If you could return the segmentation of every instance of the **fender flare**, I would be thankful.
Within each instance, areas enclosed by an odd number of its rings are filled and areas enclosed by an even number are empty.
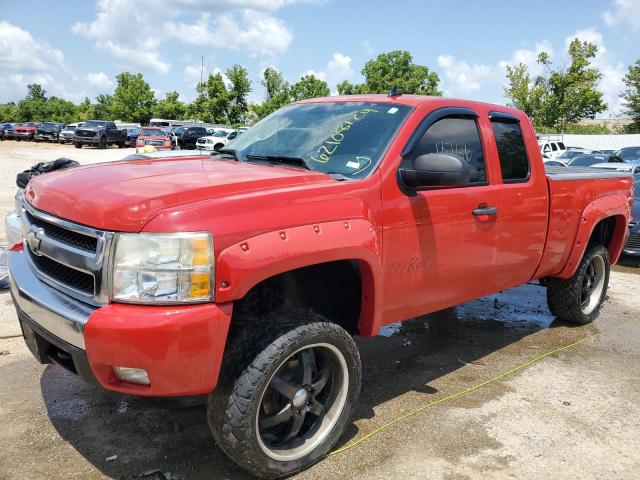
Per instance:
[[[362,298],[359,325],[360,334],[364,336],[376,335],[380,327],[382,307],[382,286],[381,245],[374,226],[366,219],[348,219],[293,227],[261,234],[232,245],[221,251],[217,257],[216,268],[215,301],[223,303],[241,299],[253,287],[263,281],[276,275],[304,267],[338,260],[354,260],[359,263],[362,286]]]
[[[601,221],[608,218],[615,218],[615,225],[613,234],[608,247],[609,256],[612,264],[616,263],[624,246],[630,214],[629,198],[621,193],[600,198],[587,205],[580,218],[580,223],[573,248],[564,267],[557,277],[567,279],[574,275],[585,252],[596,225]]]

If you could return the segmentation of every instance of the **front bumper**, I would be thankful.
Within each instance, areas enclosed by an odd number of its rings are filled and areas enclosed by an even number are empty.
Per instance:
[[[199,150],[211,151],[214,151],[214,145],[212,144],[198,144],[197,142],[196,147]]]
[[[52,141],[57,139],[57,138],[56,134],[50,133],[42,134],[37,132],[34,136],[35,141],[36,140],[45,141]]]
[[[88,137],[80,137],[76,136],[73,141],[85,144],[93,143],[98,144],[100,141],[100,137],[96,136]]]
[[[35,134],[34,132],[23,132],[19,131],[15,133],[15,137],[18,138],[33,138]]]
[[[89,381],[94,381],[107,389],[130,394],[150,396],[183,396],[209,393],[216,387],[231,317],[232,304],[208,304],[184,306],[143,306],[116,304],[94,307],[73,299],[42,282],[31,268],[23,251],[11,251],[9,257],[11,292],[26,342],[37,359],[43,363],[58,363]],[[151,384],[147,386],[120,381],[113,372],[114,366],[144,369],[148,374]]]

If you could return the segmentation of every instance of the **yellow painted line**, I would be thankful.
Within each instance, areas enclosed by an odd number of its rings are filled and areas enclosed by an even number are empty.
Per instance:
[[[423,411],[446,402],[466,395],[505,378],[527,368],[536,363],[548,357],[563,351],[571,349],[597,337],[623,328],[640,320],[632,320],[606,330],[599,332],[572,343],[547,352],[494,377],[483,382],[442,398],[423,405],[379,427],[365,435],[348,444],[329,453],[328,456],[335,455],[346,451],[364,442],[374,436],[403,421],[418,414]]]

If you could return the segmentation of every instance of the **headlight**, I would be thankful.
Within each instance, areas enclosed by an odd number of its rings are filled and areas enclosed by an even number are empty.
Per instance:
[[[112,272],[112,300],[130,303],[156,303],[160,304],[204,302],[212,300],[213,266],[213,244],[211,235],[207,233],[192,233],[160,234],[150,233],[130,234],[122,233],[117,235]]]

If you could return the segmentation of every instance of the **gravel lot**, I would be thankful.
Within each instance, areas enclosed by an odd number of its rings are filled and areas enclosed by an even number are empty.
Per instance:
[[[331,456],[295,478],[306,479],[475,479],[640,479],[640,298],[640,268],[616,267],[611,277],[609,296],[598,322],[580,328],[554,320],[547,310],[543,287],[527,285],[432,315],[384,328],[383,336],[359,341],[364,367],[364,385],[354,421],[340,444],[344,446],[409,413],[414,413],[342,453]],[[57,366],[41,366],[31,356],[21,338],[8,338],[20,333],[8,292],[0,293],[0,479],[239,479],[246,478],[214,445],[207,428],[203,398],[149,399],[113,394],[84,384]],[[12,208],[15,174],[37,162],[65,156],[86,163],[115,160],[132,151],[114,148],[101,150],[2,141],[0,157],[8,166],[2,170],[0,208],[3,214]],[[423,406],[482,383],[542,355],[591,336],[589,340],[546,357],[482,387],[428,408]]]

